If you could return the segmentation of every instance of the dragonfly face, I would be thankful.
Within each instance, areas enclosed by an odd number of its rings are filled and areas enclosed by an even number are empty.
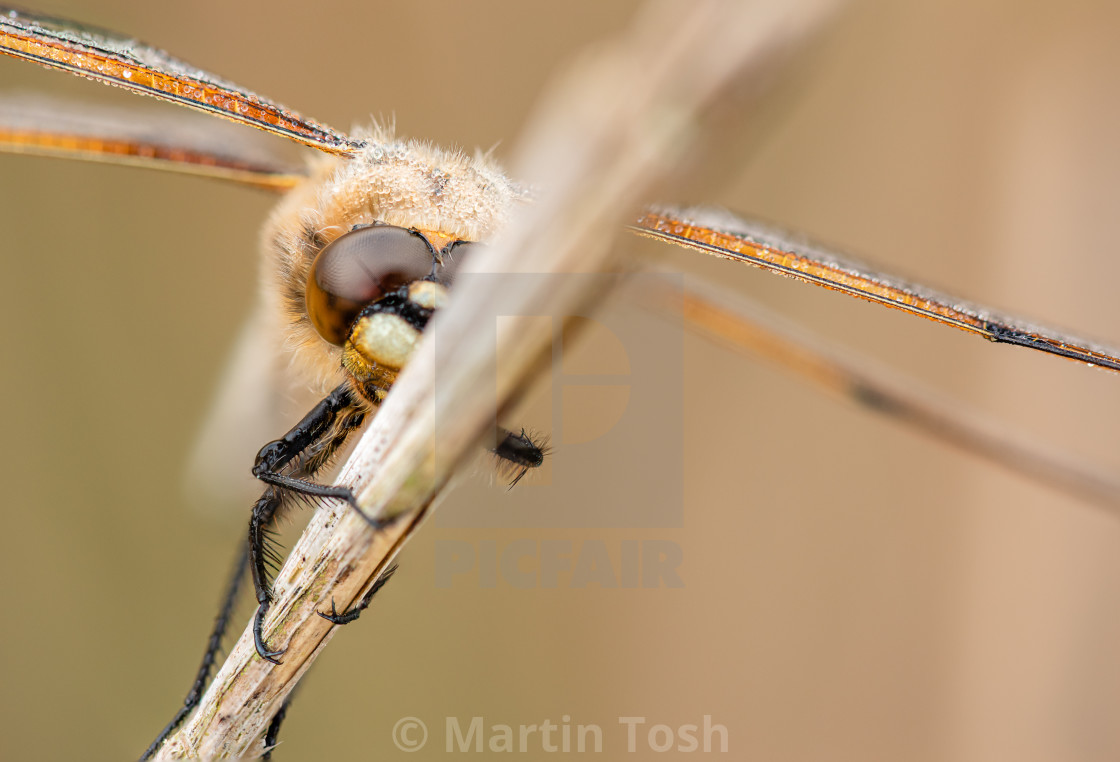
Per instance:
[[[612,631],[647,652],[734,654],[736,658],[667,668],[666,683],[651,691],[657,706],[679,715],[705,703],[678,698],[712,687],[714,712],[743,710],[847,749],[909,750],[923,731],[940,738],[944,725],[911,715],[944,689],[974,709],[1008,749],[1012,719],[1068,700],[1083,684],[1057,685],[1079,666],[1091,671],[1112,617],[1112,529],[1075,503],[803,393],[781,376],[690,342],[685,412],[688,438],[685,590],[637,600],[615,591],[487,591],[463,583],[448,591],[401,574],[406,592],[385,599],[387,621],[412,616],[422,630],[450,618],[469,623],[478,609],[534,612],[464,628],[435,652],[408,644],[409,634],[370,626],[349,636],[337,663],[367,676],[387,667],[402,703],[423,699],[405,669],[367,658],[382,648],[466,686],[497,651],[526,664],[556,653],[553,624],[572,621],[563,648],[614,663],[600,685],[595,668],[566,665],[620,704],[641,666],[617,659]],[[31,283],[45,258],[66,254],[58,301],[88,309],[101,346],[76,350],[87,369],[80,391],[56,386],[41,354],[60,333],[60,310],[14,338],[31,378],[10,381],[13,400],[33,399],[45,389],[74,403],[52,409],[45,430],[15,402],[16,422],[42,439],[7,452],[20,473],[61,442],[83,457],[65,461],[64,503],[105,506],[60,520],[37,491],[18,483],[12,502],[42,508],[21,519],[34,536],[64,544],[52,584],[8,600],[7,611],[34,612],[40,638],[70,631],[51,603],[66,581],[96,574],[87,595],[98,604],[89,628],[112,644],[121,636],[120,618],[135,611],[107,596],[158,568],[183,570],[171,584],[200,590],[182,662],[166,669],[165,698],[175,701],[226,561],[228,526],[210,533],[184,518],[172,543],[164,519],[121,514],[178,479],[178,463],[163,452],[186,448],[252,286],[253,233],[271,200],[191,180],[9,158],[21,168],[20,191],[5,190],[5,227],[34,258],[13,265]],[[974,83],[983,59],[960,40],[948,17],[916,39],[919,18],[909,16],[900,37],[884,43],[883,23],[864,19],[827,53],[829,76],[785,122],[769,147],[724,196],[709,187],[695,197],[753,211],[885,260],[902,270],[974,296],[1113,338],[1108,262],[1079,258],[1110,251],[1110,221],[1071,199],[1112,198],[1106,176],[1081,187],[1058,160],[1025,161],[1047,101],[991,99],[992,73]],[[994,408],[1009,421],[1028,409],[1040,432],[1088,456],[1113,459],[1116,400],[1108,379],[1070,364],[1003,351],[860,305],[681,255],[672,264],[714,273],[847,340]],[[515,134],[530,91],[500,62],[475,61],[462,81],[450,65],[416,87],[408,74],[366,97],[349,82],[310,81],[256,52],[234,61],[175,22],[101,16],[88,7],[62,12],[128,30],[337,124],[366,120],[367,111],[396,111],[402,131],[444,143],[486,146]],[[341,732],[322,702],[370,710],[329,676],[310,683],[286,744],[320,742]],[[86,529],[131,527],[150,530],[152,556],[106,564],[75,528]],[[502,34],[508,55],[542,75],[558,62],[526,36]],[[240,22],[234,37],[296,39],[296,24],[270,18]],[[166,336],[187,344],[156,382],[144,351]],[[43,295],[15,294],[7,305],[10,326],[42,311]],[[1070,103],[1049,113],[1057,132],[1095,123]],[[912,688],[856,678],[881,672],[883,659],[910,671]],[[1051,253],[1068,234],[1079,242],[1061,249],[1067,274],[1016,259]],[[749,724],[742,730],[770,748],[797,749],[791,735]],[[906,738],[872,730],[864,713],[880,712],[917,731]],[[31,85],[86,96],[90,86],[41,73]],[[437,527],[415,553],[434,555],[437,540],[489,538]],[[452,119],[428,96],[438,80],[459,99]],[[133,424],[118,391],[127,390],[155,420]],[[161,306],[199,304],[190,332]],[[1081,143],[1077,155],[1112,156],[1103,133]],[[136,723],[135,739],[165,717],[164,700]],[[146,628],[123,635],[135,649],[166,635]],[[383,8],[365,26],[410,27]],[[62,282],[108,280],[90,298]],[[99,438],[73,434],[80,424],[115,438],[103,455]],[[941,45],[970,55],[950,66],[934,52]],[[1019,57],[1002,72],[1027,92]],[[126,306],[105,297],[123,284],[138,302]],[[179,227],[184,217],[208,220],[199,237]],[[1109,707],[1111,680],[1089,681]],[[86,199],[64,203],[58,189],[77,189]],[[551,684],[577,707],[582,692]],[[857,685],[863,708],[840,699]],[[925,103],[901,97],[904,78]],[[1089,82],[1115,69],[1077,70]],[[952,652],[957,637],[967,641],[962,664]],[[129,671],[131,652],[105,674]],[[90,264],[90,247],[108,242],[107,251]],[[797,464],[820,458],[812,479]],[[1085,627],[1086,610],[1096,610],[1103,623]],[[133,587],[128,600],[142,602],[152,593]],[[724,389],[752,389],[728,404]],[[522,489],[498,500],[536,500]],[[181,410],[168,410],[169,392],[184,400]],[[141,328],[131,318],[138,309],[153,322]],[[467,487],[480,500],[494,500],[493,492]],[[995,26],[981,28],[988,39],[1003,39]],[[464,104],[494,105],[496,117]],[[966,159],[996,154],[999,165]],[[848,54],[871,48],[871,61]]]
[[[348,376],[367,401],[380,403],[414,346],[431,313],[444,304],[451,277],[473,244],[490,237],[527,193],[506,178],[493,163],[401,139],[382,129],[366,134],[371,146],[350,158],[330,158],[318,162],[311,177],[285,197],[262,230],[265,284],[286,314],[285,346],[291,350],[291,367],[305,385],[323,396]]]

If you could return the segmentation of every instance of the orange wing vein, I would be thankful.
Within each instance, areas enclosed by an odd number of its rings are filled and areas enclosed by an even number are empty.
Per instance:
[[[332,154],[348,154],[362,144],[358,140],[304,117],[280,105],[174,58],[137,40],[100,29],[0,6],[0,52],[9,55],[196,109],[264,130]]]
[[[277,191],[287,191],[304,178],[304,171],[259,145],[253,133],[189,112],[148,113],[142,109],[113,109],[96,105],[71,103],[41,96],[0,96],[0,152],[28,154],[133,166],[197,175]]]
[[[637,234],[741,262],[914,314],[982,336],[994,342],[1013,344],[1120,371],[1120,351],[1098,343],[1072,336],[879,272],[864,264],[840,256],[757,223],[736,218],[722,211],[655,208],[647,211],[629,228]]]

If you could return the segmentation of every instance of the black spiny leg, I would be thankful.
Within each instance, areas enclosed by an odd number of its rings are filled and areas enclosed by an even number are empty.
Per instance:
[[[508,489],[512,489],[527,473],[530,469],[540,467],[549,451],[546,443],[534,441],[523,428],[518,435],[500,428],[497,431],[497,445],[492,451],[503,463],[499,466],[502,473],[511,479]]]
[[[267,529],[272,523],[281,504],[281,496],[278,488],[270,487],[257,502],[253,510],[249,526],[248,547],[252,561],[251,569],[258,608],[254,616],[253,631],[256,650],[262,658],[275,664],[281,663],[274,657],[281,655],[284,649],[269,651],[264,641],[262,631],[263,620],[272,601],[271,585],[267,578],[266,566],[271,557],[266,535]]]
[[[332,600],[332,614],[328,615],[318,612],[320,616],[336,624],[345,624],[357,619],[362,611],[367,608],[376,594],[389,580],[397,570],[397,565],[393,564],[381,575],[355,608],[340,615],[336,614]],[[272,751],[276,748],[279,730],[285,719],[294,695],[294,691],[285,700],[268,726],[263,741],[265,751],[261,758],[266,762],[271,760]]]
[[[343,625],[355,621],[365,609],[369,607],[373,598],[392,577],[398,569],[398,565],[394,564],[386,569],[384,573],[380,575],[373,585],[356,606],[341,614],[336,611],[333,599],[331,612],[329,615],[322,612],[317,612],[320,616],[336,625]]]
[[[255,646],[260,656],[274,663],[282,651],[270,652],[263,640],[262,630],[263,620],[272,599],[266,568],[269,562],[278,561],[267,544],[267,532],[283,502],[282,487],[302,492],[312,491],[301,487],[321,486],[275,472],[291,465],[298,473],[312,475],[324,465],[349,434],[360,425],[363,416],[347,387],[343,385],[337,388],[281,439],[267,444],[258,454],[253,474],[272,484],[255,504],[250,522],[248,541],[239,555],[234,573],[227,586],[227,593],[209,639],[202,663],[182,707],[145,752],[141,760],[148,760],[168,737],[199,703],[229,621],[246,565],[251,567],[258,608],[254,620]],[[352,496],[346,488],[323,488],[323,494],[352,502]]]
[[[317,484],[304,478],[315,474],[361,423],[364,416],[361,404],[347,382],[335,389],[282,438],[269,443],[259,451],[253,470],[253,475],[271,485],[255,506],[249,532],[251,565],[258,608],[254,620],[255,649],[262,658],[274,663],[283,651],[270,651],[264,641],[262,630],[264,619],[272,599],[266,568],[266,532],[281,504],[283,490],[311,496],[342,498],[377,529],[382,525],[362,512],[349,488]],[[531,468],[538,467],[543,461],[546,452],[523,431],[518,435],[500,430],[495,454],[516,472],[511,487]],[[355,610],[340,615],[332,611],[332,617],[352,621],[369,603],[364,599]],[[379,582],[366,597],[371,598],[383,582]]]
[[[249,560],[248,546],[241,545],[232,571],[230,575],[222,605],[214,623],[201,664],[191,688],[184,700],[183,705],[142,755],[141,762],[150,758],[199,703],[233,612],[234,605],[242,583]]]
[[[267,572],[268,561],[278,561],[267,544],[267,533],[283,502],[283,491],[342,499],[357,509],[352,493],[348,488],[314,484],[301,476],[314,476],[362,422],[364,414],[347,384],[337,388],[281,439],[269,443],[259,452],[253,470],[254,475],[271,485],[254,506],[249,532],[249,543],[238,555],[219,614],[215,621],[200,668],[182,707],[140,758],[147,761],[198,704],[226,632],[246,565],[251,567],[258,608],[254,620],[255,646],[260,656],[274,663],[282,651],[269,651],[263,639],[262,625],[272,598]],[[494,454],[516,472],[511,487],[530,469],[541,465],[547,450],[528,436],[523,429],[519,435],[500,430]],[[338,626],[356,620],[398,568],[394,565],[386,570],[354,608],[341,614],[335,610],[333,600],[331,615],[319,615]],[[270,724],[265,738],[267,759],[290,702],[290,696]],[[280,473],[286,467],[299,476]],[[361,514],[374,526],[378,523]]]
[[[345,439],[348,434],[360,424],[363,416],[356,410],[357,402],[348,384],[344,383],[335,389],[282,438],[269,443],[259,451],[252,472],[255,477],[269,484],[309,496],[341,498],[361,513],[349,488],[317,484],[300,477],[313,475]],[[302,456],[307,457],[299,477],[282,471]]]
[[[272,750],[276,747],[279,730],[285,718],[295,692],[288,695],[271,721],[266,731],[263,742],[265,750],[261,758],[265,762],[271,761]]]
[[[254,506],[249,529],[249,548],[255,593],[258,606],[253,625],[256,650],[261,658],[276,664],[281,663],[276,659],[284,650],[270,651],[264,640],[262,629],[265,616],[272,601],[271,584],[268,579],[267,566],[270,559],[266,534],[282,504],[285,490],[307,495],[342,499],[358,509],[349,488],[320,485],[306,480],[303,476],[312,476],[325,465],[347,438],[362,422],[365,415],[347,383],[335,389],[283,437],[264,446],[258,454],[253,470],[253,475],[271,485]],[[292,473],[280,473],[287,468]]]

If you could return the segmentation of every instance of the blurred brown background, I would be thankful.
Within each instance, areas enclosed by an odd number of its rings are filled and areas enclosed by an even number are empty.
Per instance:
[[[441,758],[443,716],[515,725],[562,717],[603,726],[611,755],[625,748],[618,716],[639,715],[674,726],[711,716],[729,729],[730,749],[738,758],[776,760],[1104,760],[1120,755],[1120,524],[1114,517],[813,393],[777,371],[690,338],[685,342],[684,528],[654,530],[457,530],[429,525],[404,553],[402,571],[364,620],[340,635],[305,682],[284,731],[277,760],[392,758],[391,727],[405,714],[426,720],[437,739],[415,758]],[[193,673],[235,541],[243,534],[247,511],[235,506],[222,518],[197,512],[180,495],[184,461],[253,290],[256,232],[273,199],[263,194],[194,179],[32,158],[0,157],[0,224],[5,252],[4,359],[0,388],[6,496],[0,554],[3,624],[0,756],[6,759],[123,759],[137,756],[178,705]],[[1111,3],[953,2],[856,4],[754,122],[755,153],[723,183],[697,183],[670,200],[716,203],[773,220],[963,295],[1120,343],[1117,243],[1120,234],[1119,10]],[[447,144],[508,150],[547,77],[582,45],[625,25],[632,4],[397,3],[185,2],[177,5],[51,1],[43,10],[119,29],[341,128],[395,114],[400,132]],[[630,253],[718,279],[1016,426],[1114,470],[1119,466],[1120,378],[1064,361],[993,345],[843,297],[646,242],[627,242]],[[682,589],[484,588],[468,579],[437,589],[433,569],[437,540],[507,543],[519,538],[608,543],[655,538],[683,548]],[[2,89],[44,90],[104,103],[128,104],[130,96],[6,59],[0,63]],[[440,508],[453,513],[469,500],[542,510],[531,483],[509,493],[479,478]],[[584,479],[611,479],[609,464],[590,463]]]

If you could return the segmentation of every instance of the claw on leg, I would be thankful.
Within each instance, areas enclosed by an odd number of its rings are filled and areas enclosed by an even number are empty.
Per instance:
[[[333,597],[331,603],[331,611],[329,615],[323,612],[316,612],[319,616],[336,625],[343,625],[355,621],[371,603],[374,597],[380,590],[392,577],[398,569],[397,565],[393,564],[386,569],[375,582],[371,588],[353,608],[340,614],[336,611],[336,605]]]
[[[277,665],[283,663],[274,657],[282,655],[287,649],[282,649],[275,651],[269,651],[264,639],[262,630],[264,617],[267,612],[269,605],[267,601],[260,604],[254,617],[253,631],[255,648],[259,656],[263,659]]]

